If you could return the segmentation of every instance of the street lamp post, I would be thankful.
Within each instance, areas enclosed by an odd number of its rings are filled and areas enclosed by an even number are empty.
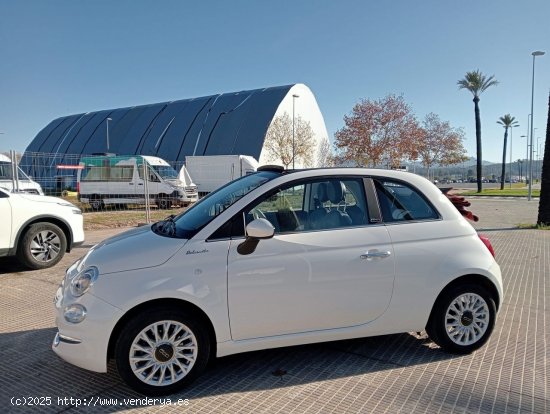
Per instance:
[[[535,51],[531,53],[533,57],[532,78],[532,88],[531,111],[531,125],[530,146],[531,146],[529,166],[529,173],[528,196],[529,202],[532,198],[532,183],[533,167],[532,163],[533,159],[533,135],[534,113],[533,109],[534,105],[534,88],[535,66],[535,59],[537,56],[541,56],[546,53],[542,51]]]
[[[110,148],[109,135],[109,121],[112,121],[112,118],[108,117],[107,119],[106,117],[106,137],[107,151],[108,153]]]
[[[293,108],[292,135],[292,166],[294,170],[295,168],[295,98],[299,98],[299,95],[295,94],[292,95],[293,101],[292,99],[293,104]]]
[[[519,136],[522,138],[526,138],[527,145],[526,146],[526,157],[525,161],[527,162],[528,160],[528,154],[529,144],[528,135],[523,135]],[[520,181],[522,181],[523,182],[521,173],[520,175]]]

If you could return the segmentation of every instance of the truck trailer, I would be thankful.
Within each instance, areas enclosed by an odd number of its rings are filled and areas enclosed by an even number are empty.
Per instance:
[[[180,175],[184,174],[186,169],[193,179],[198,188],[199,196],[205,195],[219,188],[233,180],[252,173],[256,171],[258,167],[258,162],[253,157],[245,155],[214,155],[210,156],[185,156],[185,165],[180,171]]]

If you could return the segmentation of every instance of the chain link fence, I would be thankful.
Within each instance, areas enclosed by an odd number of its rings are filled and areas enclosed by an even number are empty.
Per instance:
[[[159,220],[170,214],[175,214],[198,200],[197,187],[193,184],[182,162],[169,162],[156,157],[135,155],[129,156],[120,156],[112,154],[93,154],[87,155],[26,152],[21,156],[10,150],[0,155],[0,186],[10,191],[49,195],[60,197],[77,205],[86,213],[102,213],[105,218],[112,212],[121,212],[136,219],[128,221],[149,222]]]

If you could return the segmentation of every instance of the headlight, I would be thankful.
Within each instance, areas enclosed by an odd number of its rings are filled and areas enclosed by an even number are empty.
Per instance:
[[[99,275],[99,272],[96,266],[92,266],[87,268],[83,271],[79,273],[72,279],[70,287],[71,294],[76,297],[82,296],[93,284],[97,279]]]
[[[77,208],[73,208],[72,211],[73,214],[82,215],[82,211],[81,210]]]
[[[77,304],[73,304],[68,306],[64,308],[64,317],[68,322],[73,323],[78,323],[82,322],[85,318],[87,313],[86,309],[83,305]]]

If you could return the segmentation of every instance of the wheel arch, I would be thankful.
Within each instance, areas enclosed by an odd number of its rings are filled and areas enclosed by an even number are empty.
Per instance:
[[[36,216],[30,219],[21,226],[18,231],[15,238],[13,246],[13,255],[17,251],[21,237],[26,233],[31,225],[39,223],[50,223],[55,225],[59,227],[63,232],[67,240],[66,252],[70,252],[72,247],[73,239],[72,231],[70,226],[63,219],[56,217],[44,215],[40,216]]]
[[[469,275],[464,275],[457,278],[448,283],[439,293],[430,311],[430,319],[434,309],[442,296],[449,290],[456,286],[468,283],[478,284],[485,288],[492,296],[495,302],[497,312],[500,306],[500,301],[501,299],[497,288],[493,282],[487,277],[482,275],[476,274],[467,274]]]
[[[210,357],[216,356],[216,333],[212,322],[208,315],[200,308],[196,305],[183,299],[173,298],[158,298],[141,303],[128,310],[117,322],[111,332],[109,339],[107,351],[107,360],[111,359],[114,355],[115,346],[119,336],[123,328],[128,321],[140,313],[157,308],[176,308],[179,310],[185,310],[200,318],[205,325],[207,329],[210,340]]]

